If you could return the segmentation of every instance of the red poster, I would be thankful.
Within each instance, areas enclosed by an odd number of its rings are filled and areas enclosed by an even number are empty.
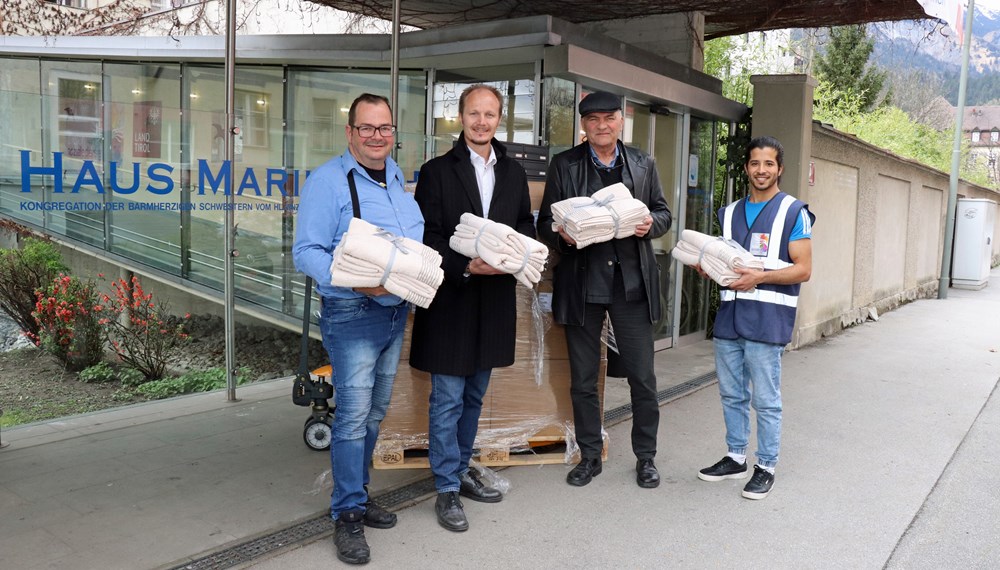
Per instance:
[[[133,157],[160,158],[161,152],[162,107],[160,101],[148,101],[144,102],[135,102],[133,109],[133,130],[132,151]]]

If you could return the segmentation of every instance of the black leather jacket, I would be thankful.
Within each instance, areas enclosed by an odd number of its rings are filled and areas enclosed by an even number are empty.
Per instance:
[[[587,292],[587,248],[579,250],[565,242],[552,227],[552,204],[568,198],[588,195],[588,176],[591,172],[588,143],[585,142],[555,156],[548,168],[544,193],[537,224],[538,237],[559,253],[559,259],[554,268],[552,306],[555,322],[565,325],[583,325]],[[672,217],[664,197],[653,158],[641,151],[624,145],[618,141],[619,150],[626,159],[623,171],[623,183],[631,190],[634,197],[644,202],[650,210],[653,221],[652,228],[643,238],[639,238],[639,258],[645,290],[649,301],[650,321],[655,322],[660,319],[659,268],[654,255],[651,239],[664,235],[671,226]]]

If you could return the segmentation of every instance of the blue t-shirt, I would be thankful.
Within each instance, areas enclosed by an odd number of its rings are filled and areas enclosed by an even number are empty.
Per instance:
[[[805,208],[802,208],[790,235],[789,242],[798,240],[811,238],[811,221]],[[753,223],[768,202],[756,203],[745,200],[745,206],[746,218],[748,227],[752,227]]]

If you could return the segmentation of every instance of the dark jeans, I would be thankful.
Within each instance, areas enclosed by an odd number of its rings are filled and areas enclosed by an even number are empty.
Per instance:
[[[656,453],[656,442],[659,419],[659,408],[656,398],[656,379],[653,364],[653,331],[649,316],[648,301],[626,302],[623,290],[616,286],[613,302],[609,304],[586,303],[583,326],[565,326],[571,368],[571,391],[576,435],[582,458],[600,458],[603,446],[601,431],[603,416],[597,388],[600,362],[600,339],[605,313],[610,317],[618,349],[624,363],[631,392],[633,423],[631,435],[634,454],[640,459],[653,458]]]
[[[492,369],[486,369],[469,376],[431,374],[432,387],[429,403],[429,461],[434,476],[436,489],[440,493],[460,490],[460,476],[468,470],[479,425],[483,399],[488,387]]]

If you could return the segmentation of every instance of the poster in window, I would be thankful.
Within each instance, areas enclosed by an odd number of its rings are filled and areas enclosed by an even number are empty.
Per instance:
[[[135,102],[133,109],[133,143],[132,153],[135,158],[161,158],[162,105],[160,101]]]

